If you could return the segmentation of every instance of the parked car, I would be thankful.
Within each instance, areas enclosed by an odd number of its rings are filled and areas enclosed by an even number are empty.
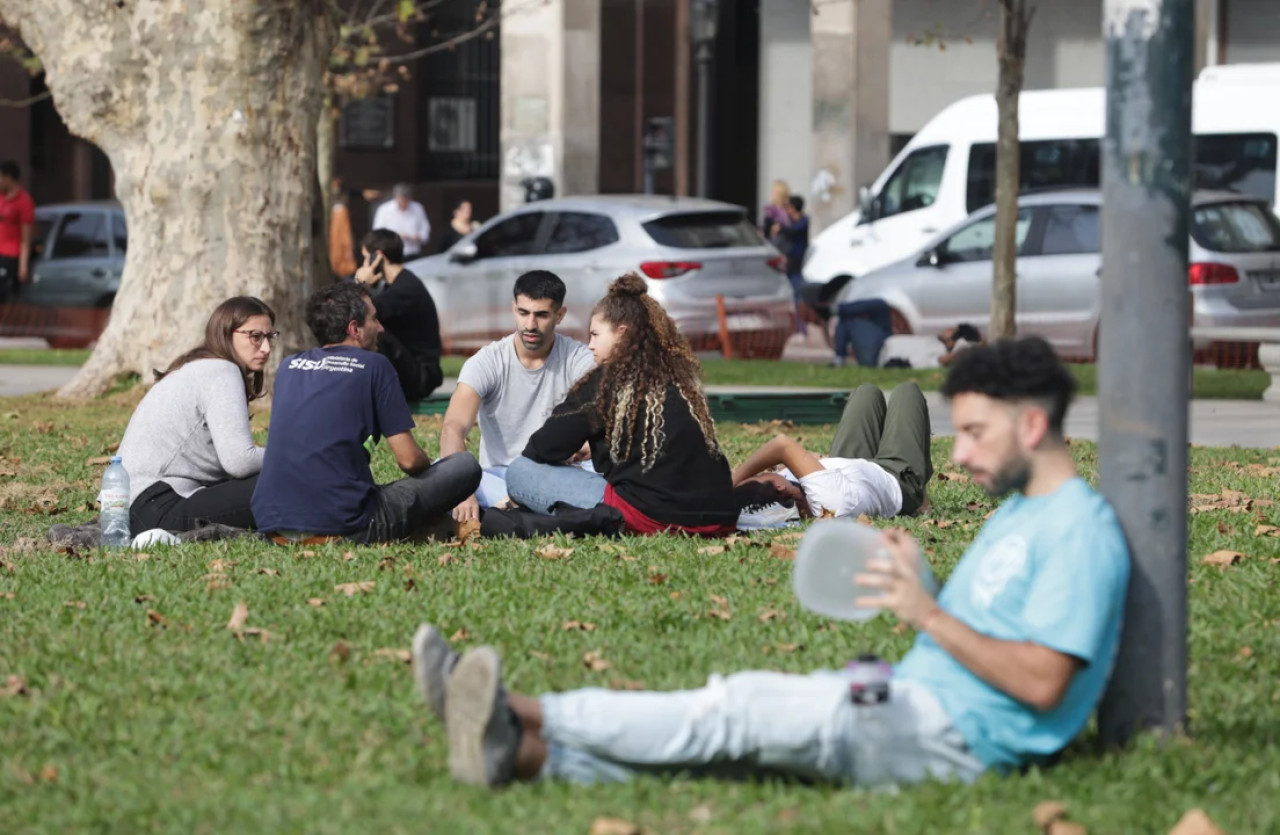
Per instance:
[[[606,294],[610,281],[632,270],[646,277],[651,295],[662,305],[697,349],[719,347],[721,326],[718,298],[723,299],[724,325],[738,355],[779,357],[793,326],[794,304],[783,257],[758,233],[742,207],[702,199],[613,195],[562,198],[529,203],[497,216],[441,254],[411,261],[405,265],[422,279],[437,303],[443,340],[450,352],[469,352],[512,332],[511,293],[515,279],[525,271],[544,268],[560,276],[567,286],[566,315],[560,330],[586,341],[591,307]]]
[[[1015,234],[1018,247],[1016,323],[1020,333],[1036,333],[1048,339],[1064,357],[1091,359],[1096,353],[1102,273],[1099,226],[1101,193],[1093,189],[1021,196]],[[1280,326],[1280,224],[1266,199],[1231,193],[1198,193],[1193,197],[1188,277],[1196,326]],[[938,236],[908,258],[847,283],[837,301],[882,298],[891,308],[895,332],[933,334],[965,321],[985,332],[989,322],[993,273],[992,250],[995,232],[994,206],[988,206]]]
[[[120,283],[127,247],[127,228],[122,208],[114,202],[88,202],[37,207],[31,266],[31,281],[20,286],[14,303],[0,318],[0,335],[44,337],[57,347],[83,346],[93,341],[102,330]]]

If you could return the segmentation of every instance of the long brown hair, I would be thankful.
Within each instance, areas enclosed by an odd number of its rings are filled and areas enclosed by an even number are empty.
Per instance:
[[[263,301],[255,297],[238,296],[230,298],[218,305],[207,321],[204,340],[200,345],[175,359],[164,371],[153,370],[157,381],[188,363],[199,359],[224,359],[240,367],[245,383],[246,400],[251,401],[263,395],[263,371],[249,371],[237,357],[233,343],[233,332],[240,328],[251,317],[261,315],[269,317],[274,327],[275,312]]]
[[[642,407],[644,435],[640,442],[642,470],[648,471],[655,463],[665,440],[663,411],[668,388],[674,386],[702,431],[708,450],[715,455],[722,455],[701,383],[701,367],[673,320],[648,293],[645,280],[633,272],[614,280],[604,298],[595,305],[591,316],[599,316],[615,328],[625,327],[609,359],[603,366],[595,406],[603,422],[611,458],[617,463],[633,455],[634,436],[640,423],[640,411]]]

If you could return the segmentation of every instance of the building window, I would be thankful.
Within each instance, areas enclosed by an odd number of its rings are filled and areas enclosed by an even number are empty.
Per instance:
[[[479,35],[423,57],[414,68],[413,73],[420,98],[418,112],[425,116],[419,146],[419,170],[427,181],[464,180],[497,180],[499,175],[500,137],[500,30],[497,26]],[[476,6],[470,3],[442,3],[435,7],[430,20],[419,29],[418,44],[443,42],[476,29]]]

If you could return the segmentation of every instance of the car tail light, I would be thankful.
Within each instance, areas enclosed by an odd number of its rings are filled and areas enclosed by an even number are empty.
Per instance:
[[[691,271],[701,269],[703,265],[699,262],[679,261],[660,261],[658,262],[645,262],[640,265],[641,271],[648,277],[654,279],[665,279],[679,276]]]
[[[1217,263],[1194,263],[1189,266],[1189,285],[1217,285],[1239,283],[1239,275],[1236,269],[1229,265]]]
[[[786,274],[787,270],[787,260],[785,256],[780,255],[768,260],[768,265],[780,273]]]

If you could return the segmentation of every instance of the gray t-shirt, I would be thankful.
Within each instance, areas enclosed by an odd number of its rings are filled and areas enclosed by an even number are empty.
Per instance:
[[[556,335],[554,344],[543,366],[535,370],[527,369],[516,355],[515,334],[484,347],[465,362],[457,380],[474,389],[482,401],[478,414],[478,422],[481,430],[480,463],[484,468],[506,466],[522,453],[531,435],[541,427],[551,412],[575,383],[595,367],[594,357],[587,346],[565,335]]]

